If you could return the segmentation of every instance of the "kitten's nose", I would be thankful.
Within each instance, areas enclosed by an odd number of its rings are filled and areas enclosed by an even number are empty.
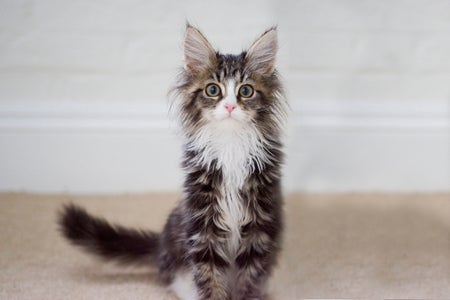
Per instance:
[[[230,114],[236,107],[236,105],[227,103],[225,103],[225,107]]]

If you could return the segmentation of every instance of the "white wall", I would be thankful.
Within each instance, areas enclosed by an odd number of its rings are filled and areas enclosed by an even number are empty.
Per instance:
[[[178,190],[182,179],[179,163],[179,140],[168,117],[166,94],[181,63],[181,40],[186,19],[201,28],[213,44],[223,51],[239,52],[266,28],[274,24],[279,24],[280,44],[279,66],[285,80],[292,109],[285,173],[285,185],[288,190],[315,191],[450,191],[450,16],[450,1],[431,0],[275,1],[192,1],[0,0],[0,191],[21,190],[45,192],[138,192],[156,190]]]

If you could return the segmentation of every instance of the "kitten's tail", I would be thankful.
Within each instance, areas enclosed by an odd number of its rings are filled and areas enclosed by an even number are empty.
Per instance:
[[[148,263],[154,263],[158,254],[160,235],[150,231],[145,231],[123,228],[125,227],[110,224],[104,219],[92,216],[85,211],[84,209],[73,204],[65,205],[59,216],[59,223],[62,234],[73,244],[79,246],[86,251],[104,259],[109,259],[122,264],[133,264],[140,265]]]

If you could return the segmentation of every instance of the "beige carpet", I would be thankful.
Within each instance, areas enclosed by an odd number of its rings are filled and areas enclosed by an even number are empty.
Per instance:
[[[272,299],[334,298],[403,298],[450,299],[450,195],[396,195],[290,195],[286,201],[287,222],[284,251],[271,285]],[[131,226],[160,229],[169,211],[176,201],[177,195],[77,196],[53,196],[22,194],[0,194],[0,299],[176,299],[156,282],[154,269],[125,269],[99,263],[69,245],[59,236],[55,222],[56,212],[62,203],[71,201],[84,206],[92,213],[103,215],[112,221]]]

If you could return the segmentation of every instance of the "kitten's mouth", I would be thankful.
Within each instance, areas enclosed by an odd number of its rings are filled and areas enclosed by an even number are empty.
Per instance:
[[[231,113],[227,113],[229,114],[216,115],[214,118],[216,122],[225,123],[246,123],[245,118],[242,118],[243,116]]]
[[[247,123],[245,120],[242,120],[232,116],[229,116],[225,117],[221,118],[223,119],[217,120],[217,124],[220,124],[220,127],[224,129],[227,128],[228,128],[228,130],[236,131],[237,130],[242,130],[242,126],[244,126],[245,127]]]
[[[238,122],[239,120],[231,114],[227,114],[229,115],[223,117],[220,121],[231,122],[229,121],[234,121]]]

